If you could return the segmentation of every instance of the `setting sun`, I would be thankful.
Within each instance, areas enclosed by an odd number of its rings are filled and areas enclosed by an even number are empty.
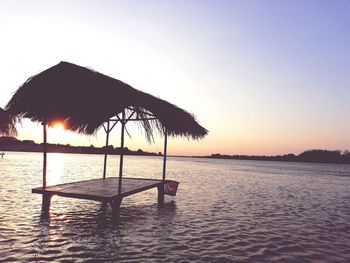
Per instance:
[[[52,140],[52,142],[56,142],[57,143],[61,142],[68,136],[65,124],[63,121],[59,120],[52,122],[52,124],[48,126],[52,127],[51,128],[49,132],[50,140]]]
[[[56,130],[64,130],[65,128],[65,127],[64,123],[60,122],[55,123],[53,124],[53,128]]]

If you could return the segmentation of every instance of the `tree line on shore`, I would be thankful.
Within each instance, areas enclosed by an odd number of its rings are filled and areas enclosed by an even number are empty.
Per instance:
[[[211,158],[220,159],[227,159],[250,160],[255,160],[274,161],[297,162],[325,163],[333,163],[346,164],[350,164],[350,151],[346,150],[345,151],[335,150],[326,150],[316,149],[314,150],[308,150],[303,152],[298,155],[292,154],[281,155],[271,156],[265,156],[233,155],[224,155],[217,153],[205,157]]]
[[[114,147],[111,145],[100,147],[96,147],[92,145],[88,146],[74,146],[67,144],[55,144],[47,143],[47,151],[55,153],[76,153],[99,154],[115,154],[117,155],[122,153],[126,155],[132,155],[155,156],[162,155],[162,153],[156,153],[143,151],[141,148],[135,151],[131,150],[126,147],[122,148],[118,147]],[[32,152],[43,152],[43,143],[38,144],[31,140],[19,140],[13,137],[8,137],[4,136],[0,138],[0,151],[9,151]]]

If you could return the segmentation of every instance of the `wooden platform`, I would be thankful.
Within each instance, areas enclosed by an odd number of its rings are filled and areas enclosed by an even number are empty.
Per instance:
[[[113,211],[118,211],[123,198],[149,189],[158,187],[158,205],[164,205],[164,189],[163,180],[136,178],[123,178],[122,183],[121,194],[118,196],[118,185],[119,177],[111,177],[104,179],[99,179],[87,180],[50,186],[48,186],[44,189],[41,187],[33,188],[32,193],[43,194],[43,205],[50,207],[50,200],[53,195],[75,198],[92,200],[110,203]]]
[[[112,177],[104,179],[95,179],[75,182],[48,186],[44,189],[41,187],[33,188],[32,193],[44,194],[48,194],[69,197],[93,200],[100,201],[108,201],[113,200],[118,197],[122,197],[121,198],[162,185],[162,180],[151,179],[131,178],[122,178],[122,189],[121,194],[122,195],[118,196],[118,177]]]

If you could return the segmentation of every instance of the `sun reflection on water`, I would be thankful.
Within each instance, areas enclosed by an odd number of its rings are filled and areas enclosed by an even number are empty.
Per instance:
[[[62,178],[64,170],[64,162],[63,158],[64,158],[63,154],[59,153],[49,153],[48,156],[48,167],[47,180],[49,185],[53,185],[62,183]]]

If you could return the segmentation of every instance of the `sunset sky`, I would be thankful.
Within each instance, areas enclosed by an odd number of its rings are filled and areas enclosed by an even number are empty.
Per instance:
[[[209,129],[209,135],[202,141],[190,141],[178,138],[169,140],[169,154],[184,154],[188,155],[217,153],[228,154],[273,154],[298,153],[307,149],[350,149],[350,1],[346,0],[244,1],[93,1],[0,1],[0,107],[4,107],[14,92],[27,78],[63,61],[67,61],[92,68],[100,72],[123,81],[138,89],[166,100],[194,114],[201,125]],[[57,129],[48,129],[48,141],[54,143],[102,146],[106,142],[103,129],[95,136],[80,136]],[[127,137],[126,146],[135,150],[162,151],[162,139],[158,138],[155,144],[149,145],[142,132],[131,125],[128,129],[132,138]],[[42,142],[42,126],[25,120],[19,128],[19,138]],[[111,140],[114,146],[119,146],[120,125],[114,131]]]

